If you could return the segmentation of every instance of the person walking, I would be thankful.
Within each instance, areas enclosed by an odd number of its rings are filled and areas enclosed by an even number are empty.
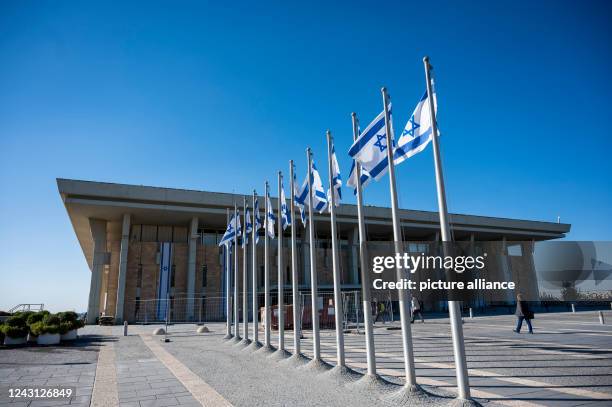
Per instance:
[[[376,316],[374,321],[374,325],[378,320],[380,318],[381,318],[384,325],[385,323],[385,310],[386,308],[384,302],[380,301],[382,302],[376,302]]]
[[[415,297],[413,295],[411,302],[411,310],[412,316],[411,323],[414,323],[417,313],[420,317],[422,323],[425,323],[424,318],[419,300]]]
[[[530,334],[533,334],[533,330],[532,326],[531,321],[534,317],[534,313],[530,308],[527,301],[524,301],[522,294],[517,294],[517,304],[515,314],[517,317],[517,324],[516,329],[512,330],[516,333],[520,333],[523,321],[524,320],[526,321],[528,328]]]

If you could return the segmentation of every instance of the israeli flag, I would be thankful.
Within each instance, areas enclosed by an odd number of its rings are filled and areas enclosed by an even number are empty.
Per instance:
[[[268,207],[266,216],[265,225],[266,232],[270,238],[275,238],[275,234],[274,227],[276,219],[276,216],[274,215],[269,195],[267,197],[266,195],[267,209]]]
[[[219,241],[219,246],[221,246],[229,243],[230,244],[232,243],[234,238],[236,234],[236,229],[240,228],[239,223],[239,218],[237,221],[237,216],[233,216],[230,221],[222,238],[220,242]]]
[[[387,129],[385,123],[384,109],[364,130],[353,144],[349,150],[349,155],[355,160],[361,163],[363,169],[369,173],[371,177],[378,181],[388,170],[387,145]],[[391,116],[391,104],[389,104],[389,111]]]
[[[355,196],[357,193],[357,182],[356,180],[357,176],[355,160],[353,160],[349,175],[347,182],[347,186],[353,187]],[[362,188],[366,186],[370,182],[372,178],[368,171],[363,168],[361,170],[361,184]]]
[[[242,245],[243,248],[245,244],[248,244],[249,239],[249,235],[253,232],[253,227],[249,209],[247,205],[245,216],[245,231],[243,236]]]
[[[314,162],[312,159],[312,167],[310,173],[311,180],[311,184],[313,191],[313,205],[315,209],[321,213],[326,209],[328,202],[327,196],[325,192],[321,178]],[[305,202],[308,204],[308,201]]]
[[[394,161],[395,165],[399,164],[405,160],[417,154],[425,149],[432,139],[432,127],[429,102],[427,92],[425,92],[408,121],[397,143],[397,146],[394,152]],[[435,113],[437,113],[437,103],[435,90],[433,96]]]
[[[262,227],[262,223],[259,210],[259,201],[257,198],[255,201],[254,213],[255,221],[255,231],[258,232]],[[259,235],[260,234],[256,233],[256,238],[255,243],[256,245],[259,241]]]
[[[289,225],[290,227],[292,221],[290,212],[289,211],[287,206],[283,183],[281,183],[280,200],[281,198],[281,224],[284,231]]]
[[[332,154],[331,158],[332,162],[331,164],[332,170],[332,184],[331,188],[335,194],[334,197],[336,207],[340,206],[340,202],[342,198],[341,189],[342,185],[342,181],[338,161],[336,156],[335,149],[334,145],[332,143]],[[331,203],[331,196],[328,192],[329,199]]]
[[[306,201],[305,203],[308,192],[308,179],[306,178],[300,189],[296,183],[295,172],[294,174],[293,184],[294,192],[294,204],[299,207],[300,212],[300,216],[304,227],[306,227],[307,221],[307,215],[305,209]]]

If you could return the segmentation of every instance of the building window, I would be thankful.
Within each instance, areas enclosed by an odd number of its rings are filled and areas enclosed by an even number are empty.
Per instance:
[[[291,276],[292,278],[291,272],[291,268],[292,267],[288,266],[286,268],[286,280],[285,278],[286,283],[291,283]]]
[[[140,297],[136,297],[135,302],[134,318],[138,319],[140,308]]]
[[[206,287],[207,285],[207,273],[208,269],[206,264],[202,266],[202,287]]]
[[[171,287],[175,287],[175,282],[176,266],[173,264],[171,268],[170,285]]]

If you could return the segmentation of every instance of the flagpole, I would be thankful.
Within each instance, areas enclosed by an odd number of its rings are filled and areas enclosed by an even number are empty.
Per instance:
[[[256,218],[258,214],[256,212],[257,194],[255,190],[253,190],[253,196],[252,237],[252,296],[253,294],[252,302],[253,324],[253,340],[254,346],[259,347],[258,335],[259,323],[258,319],[259,315],[259,308],[257,292],[258,286],[257,257],[257,242],[256,242],[258,231]]]
[[[316,363],[320,362],[320,343],[319,320],[317,298],[318,293],[317,272],[315,250],[315,236],[314,229],[313,206],[312,175],[312,153],[310,148],[307,148],[308,174],[308,194],[309,206],[308,210],[309,222],[309,238],[310,260],[311,284],[311,301],[313,344],[313,352],[314,356],[312,362]]]
[[[284,342],[284,297],[284,283],[282,241],[283,243],[282,208],[283,203],[281,197],[282,179],[283,179],[281,170],[278,173],[278,191],[277,214],[277,256],[278,276],[277,280],[278,288],[278,314],[277,319],[279,328],[278,329],[278,351],[284,353],[285,349]]]
[[[239,292],[238,287],[239,283],[238,272],[239,274],[238,257],[238,215],[238,211],[236,202],[234,202],[235,229],[234,238],[234,309],[235,341],[237,342],[241,339],[240,335],[239,318]]]
[[[233,337],[231,329],[231,318],[232,320],[231,312],[230,291],[231,279],[229,267],[230,257],[230,252],[229,250],[231,242],[226,242],[224,246],[225,246],[225,262],[224,262],[226,285],[226,334],[225,339],[230,339]],[[230,221],[229,208],[227,208],[226,213],[227,225]]]
[[[296,228],[297,220],[295,219],[294,202],[294,164],[293,160],[290,160],[290,179],[291,185],[290,190],[290,213],[293,220],[291,227],[291,257],[292,279],[292,303],[293,315],[294,337],[294,355],[299,356],[301,352],[300,345],[301,332],[299,325],[298,307],[299,301],[297,256],[296,233]]]
[[[331,226],[332,248],[332,263],[333,273],[334,295],[335,328],[336,334],[337,358],[337,366],[341,368],[345,368],[344,337],[342,323],[343,316],[342,309],[341,286],[339,266],[339,261],[337,235],[335,199],[335,186],[333,182],[332,155],[332,147],[333,139],[330,131],[328,129],[326,135],[327,140],[328,160],[328,174],[330,193],[330,202],[329,202]]]
[[[388,163],[389,172],[392,218],[395,252],[399,254],[403,252],[398,206],[398,201],[396,189],[395,168],[393,158],[392,124],[388,108],[388,97],[386,88],[384,86],[381,90],[383,101],[385,119]],[[410,314],[408,306],[410,299],[408,290],[398,290],[400,314],[400,319],[402,334],[402,341],[406,382],[406,386],[413,387],[417,387],[415,370],[411,329],[409,318]],[[404,277],[401,270],[397,267],[396,271],[398,282]],[[356,181],[359,185],[360,180]]]
[[[267,181],[265,183],[265,205],[264,203],[265,211],[265,216],[264,227],[265,231],[264,236],[264,300],[265,314],[264,323],[265,327],[264,331],[265,337],[265,342],[264,346],[269,350],[271,347],[271,328],[270,297],[269,274],[269,240],[267,227],[268,217],[268,212],[269,210],[268,205],[269,185]]]
[[[438,134],[437,127],[431,80],[431,66],[429,62],[429,57],[425,56],[423,60],[425,72],[429,107],[432,129],[432,141],[435,169],[438,203],[442,242],[452,242],[452,237],[450,231],[443,175],[438,138]],[[448,301],[454,356],[458,394],[458,399],[471,399],[466,357],[460,307],[458,301]]]
[[[242,237],[243,241],[243,310],[242,314],[243,318],[244,343],[249,345],[248,322],[248,254],[247,233],[246,226],[248,222],[247,215],[247,200],[245,195],[244,197],[243,206],[244,232]]]
[[[371,289],[369,279],[368,267],[366,259],[365,247],[367,239],[365,227],[363,208],[363,200],[361,180],[361,165],[356,159],[355,161],[357,200],[358,223],[359,237],[359,256],[362,287],[362,298],[365,331],[367,362],[367,371],[369,376],[376,376],[377,372],[376,367],[375,347],[373,331],[371,304]],[[352,113],[353,137],[355,142],[359,136],[357,113]]]

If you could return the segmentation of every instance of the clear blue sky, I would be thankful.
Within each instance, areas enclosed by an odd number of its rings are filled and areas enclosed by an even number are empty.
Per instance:
[[[555,221],[557,216],[572,225],[571,240],[612,240],[611,134],[610,123],[612,86],[611,7],[607,1],[459,2],[325,2],[305,5],[237,3],[221,6],[216,2],[91,2],[1,1],[0,6],[0,193],[0,310],[20,302],[45,302],[53,309],[68,308],[85,309],[90,274],[57,191],[55,177],[246,193],[287,168],[289,159],[296,159],[300,178],[305,174],[305,146],[312,145],[319,168],[325,169],[325,129],[332,129],[345,181],[349,167],[347,152],[351,139],[350,111],[358,112],[363,125],[381,110],[380,86],[388,86],[394,102],[395,130],[401,129],[424,90],[422,56],[430,54],[436,73],[443,154],[450,212]],[[397,167],[402,208],[437,209],[431,149]],[[368,204],[389,205],[386,179],[365,191]]]

